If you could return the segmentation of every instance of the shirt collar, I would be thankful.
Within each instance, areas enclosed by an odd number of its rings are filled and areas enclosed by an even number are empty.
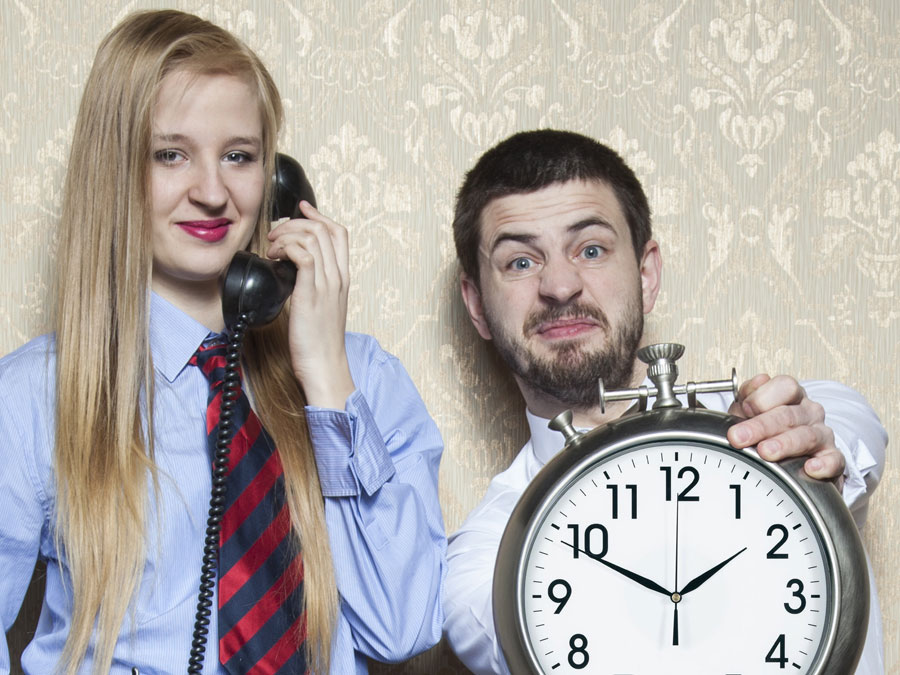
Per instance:
[[[150,313],[150,347],[154,368],[171,383],[179,375],[202,342],[209,337],[217,335],[151,290]]]
[[[526,407],[526,417],[530,429],[532,446],[536,457],[541,465],[545,464],[558,452],[562,449],[565,443],[565,438],[561,432],[552,430],[548,426],[549,420],[531,413]]]

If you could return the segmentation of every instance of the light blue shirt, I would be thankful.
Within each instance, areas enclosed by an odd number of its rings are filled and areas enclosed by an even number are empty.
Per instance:
[[[340,601],[340,612],[333,642],[331,671],[336,674],[367,673],[367,656],[380,661],[401,661],[439,641],[443,619],[441,591],[446,569],[444,528],[438,500],[438,468],[442,447],[441,437],[403,366],[367,335],[346,334],[346,346],[352,376],[357,388],[341,410],[307,407],[307,419],[317,461]],[[185,365],[209,331],[153,293],[151,307],[150,341],[155,375],[156,458],[160,477],[160,501],[150,498],[147,513],[146,567],[134,603],[134,621],[126,615],[115,650],[112,673],[129,675],[136,666],[142,675],[186,673],[192,635],[211,482],[211,464],[205,429],[208,383],[199,369]],[[21,657],[24,672],[37,675],[53,672],[70,628],[72,595],[67,563],[53,542],[55,495],[52,469],[54,434],[55,343],[52,336],[41,336],[0,360],[0,550],[0,627],[5,634],[16,617],[38,556],[47,563],[46,591],[36,635]],[[209,642],[203,673],[219,674],[216,639]],[[0,640],[0,673],[10,673],[10,659],[5,639]],[[210,633],[217,636],[216,613],[212,612]],[[80,672],[89,673],[91,668],[90,652]]]

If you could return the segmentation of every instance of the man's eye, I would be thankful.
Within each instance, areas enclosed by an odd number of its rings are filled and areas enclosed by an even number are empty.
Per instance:
[[[528,258],[523,258],[518,258],[513,261],[511,267],[515,270],[527,270],[531,268],[534,263]]]
[[[582,252],[583,256],[588,259],[594,259],[598,258],[602,255],[603,251],[602,247],[595,245],[591,245],[584,248]]]

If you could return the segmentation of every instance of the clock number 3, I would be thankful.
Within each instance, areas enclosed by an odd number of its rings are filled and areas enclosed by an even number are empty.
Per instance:
[[[799,614],[806,608],[806,599],[803,594],[804,586],[801,580],[797,579],[792,579],[786,584],[787,588],[791,588],[792,586],[796,586],[796,590],[793,591],[792,596],[799,600],[799,607],[794,608],[788,603],[784,603],[784,607],[786,611],[792,614]]]
[[[689,483],[677,496],[678,501],[699,501],[699,496],[688,494],[697,484],[700,478],[698,470],[691,466],[684,466],[678,473],[677,478],[684,479],[686,474],[690,474],[691,478]],[[663,466],[659,469],[665,473],[666,494],[665,501],[672,501],[672,468],[667,466]]]

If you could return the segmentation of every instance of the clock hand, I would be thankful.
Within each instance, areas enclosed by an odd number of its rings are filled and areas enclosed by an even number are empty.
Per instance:
[[[680,595],[682,596],[699,587],[720,570],[732,560],[745,551],[748,547],[745,547],[739,551],[720,563],[698,576],[686,584],[684,588],[680,591]]]
[[[576,547],[567,542],[562,542],[564,545],[572,547],[588,557],[602,564],[645,587],[646,588],[670,597],[672,593],[653,581],[645,577],[613,563],[608,561],[603,558]]]
[[[679,527],[679,508],[680,500],[676,494],[675,504],[676,502],[676,527],[675,550],[675,582],[674,587],[678,589],[678,561],[679,539],[680,530]],[[679,645],[678,624],[678,604],[680,601],[680,596],[676,593],[671,596],[674,608],[673,629],[672,643],[674,647]]]

